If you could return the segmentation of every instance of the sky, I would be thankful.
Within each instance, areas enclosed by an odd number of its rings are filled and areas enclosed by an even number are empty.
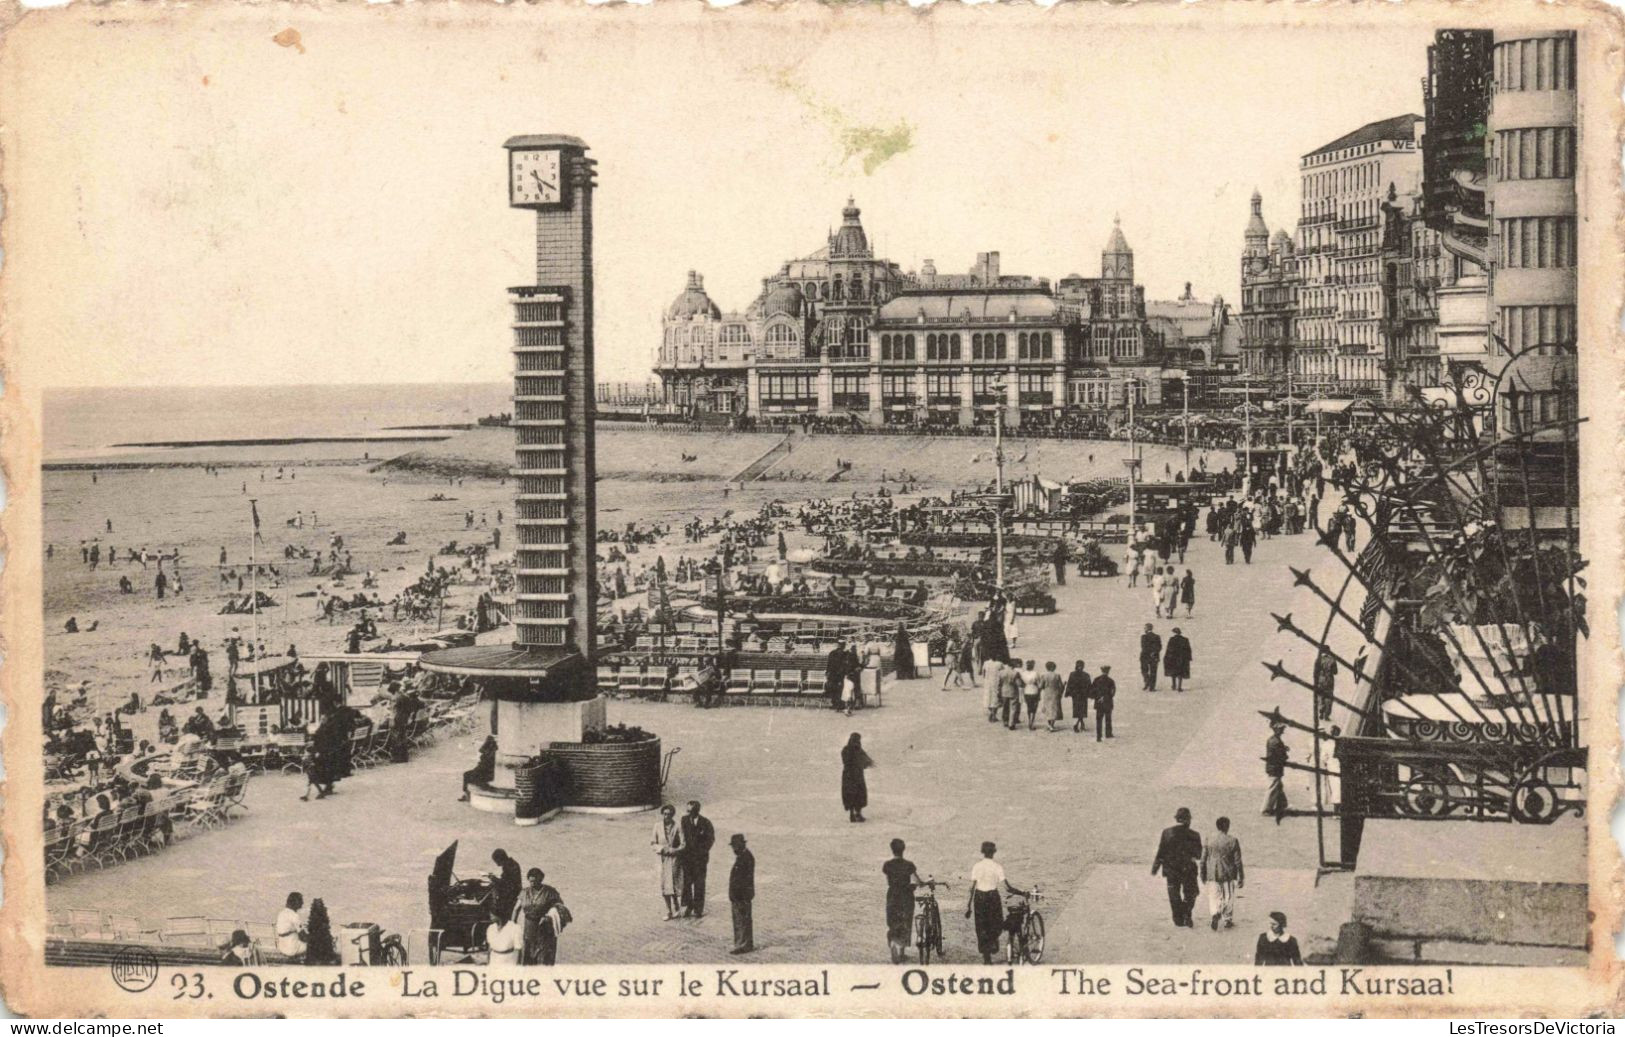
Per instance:
[[[818,249],[851,195],[877,252],[911,270],[930,257],[941,273],[968,270],[978,251],[999,250],[1005,273],[1095,275],[1114,215],[1119,215],[1149,299],[1176,298],[1189,281],[1198,297],[1239,301],[1238,262],[1252,189],[1262,190],[1271,231],[1296,217],[1298,156],[1366,122],[1420,109],[1430,29],[1395,20],[1389,28],[1271,31],[1168,17],[1156,33],[1130,19],[968,10],[941,17],[903,10],[761,9],[704,12],[676,5],[612,18],[546,7],[508,18],[475,8],[302,10],[198,9],[165,26],[135,11],[83,5],[33,18],[8,37],[0,79],[7,200],[8,312],[15,374],[32,386],[497,381],[510,372],[506,286],[531,282],[532,215],[506,207],[505,138],[556,131],[585,138],[597,163],[597,373],[602,380],[647,378],[664,310],[695,268],[722,309],[743,309],[782,262]]]

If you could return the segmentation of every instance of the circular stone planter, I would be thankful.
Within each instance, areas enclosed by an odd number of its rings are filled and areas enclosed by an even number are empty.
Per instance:
[[[563,808],[568,811],[614,813],[650,810],[660,803],[660,777],[661,741],[656,738],[636,743],[609,743],[551,742],[546,751],[547,757],[558,762],[564,773]]]

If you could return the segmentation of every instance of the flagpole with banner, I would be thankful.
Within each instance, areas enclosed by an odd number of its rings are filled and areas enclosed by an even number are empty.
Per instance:
[[[249,655],[252,659],[258,651],[260,641],[258,627],[257,555],[257,545],[260,540],[260,519],[257,509],[257,501],[251,498],[252,533],[250,548],[251,632],[252,642]],[[257,684],[251,673],[250,681],[253,686],[254,700],[258,698]]]

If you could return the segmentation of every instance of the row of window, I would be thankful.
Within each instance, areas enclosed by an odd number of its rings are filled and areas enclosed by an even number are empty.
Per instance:
[[[1544,127],[1498,131],[1492,142],[1492,170],[1502,180],[1569,178],[1575,175],[1575,136],[1573,127]]]
[[[815,374],[764,374],[760,376],[759,386],[761,398],[765,401],[813,401],[817,398]]]
[[[913,334],[899,335],[882,334],[881,339],[881,361],[913,361],[915,357],[915,338]]]
[[[1575,38],[1571,32],[1547,38],[1518,40],[1497,44],[1494,51],[1494,79],[1497,92],[1575,90]]]
[[[1498,256],[1502,268],[1555,269],[1573,268],[1576,264],[1576,224],[1573,216],[1544,216],[1497,219]]]

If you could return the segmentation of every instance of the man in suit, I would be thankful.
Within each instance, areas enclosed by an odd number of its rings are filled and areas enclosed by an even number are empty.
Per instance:
[[[1244,870],[1239,839],[1229,834],[1230,820],[1226,817],[1219,817],[1214,824],[1218,832],[1210,837],[1203,848],[1199,875],[1203,883],[1208,884],[1211,919],[1210,927],[1217,931],[1222,920],[1224,928],[1232,928],[1234,903],[1237,889],[1244,887]]]
[[[734,945],[730,950],[731,954],[744,954],[754,950],[753,936],[752,904],[754,897],[754,856],[747,847],[744,835],[736,833],[729,840],[736,856],[729,877],[729,895],[733,923]]]
[[[681,898],[685,917],[701,918],[704,914],[705,891],[709,857],[715,838],[714,825],[700,813],[701,804],[697,801],[688,801],[687,812],[680,822],[682,845],[679,855]]]
[[[492,884],[493,913],[503,919],[511,918],[521,892],[523,883],[521,866],[501,848],[493,851],[491,859],[500,868]]]
[[[1113,708],[1115,693],[1115,681],[1110,677],[1111,665],[1102,665],[1100,674],[1091,683],[1091,697],[1095,703],[1097,743],[1104,738],[1114,738],[1112,727]]]
[[[1287,725],[1278,719],[1273,719],[1270,724],[1272,733],[1266,743],[1265,752],[1265,772],[1270,781],[1263,813],[1267,816],[1273,816],[1279,826],[1288,806],[1283,784],[1284,774],[1289,753],[1281,737]]]
[[[1157,852],[1151,870],[1153,876],[1161,872],[1165,879],[1174,924],[1179,927],[1193,927],[1192,911],[1197,898],[1199,865],[1203,849],[1201,837],[1191,829],[1191,813],[1188,808],[1180,807],[1175,814],[1176,824],[1162,831]]]
[[[1155,691],[1158,667],[1162,652],[1162,638],[1155,632],[1152,624],[1147,623],[1140,640],[1140,667],[1144,684],[1144,691]]]
[[[839,642],[826,658],[825,681],[825,692],[831,701],[832,709],[842,709],[841,693],[845,677],[846,657],[845,642]]]

